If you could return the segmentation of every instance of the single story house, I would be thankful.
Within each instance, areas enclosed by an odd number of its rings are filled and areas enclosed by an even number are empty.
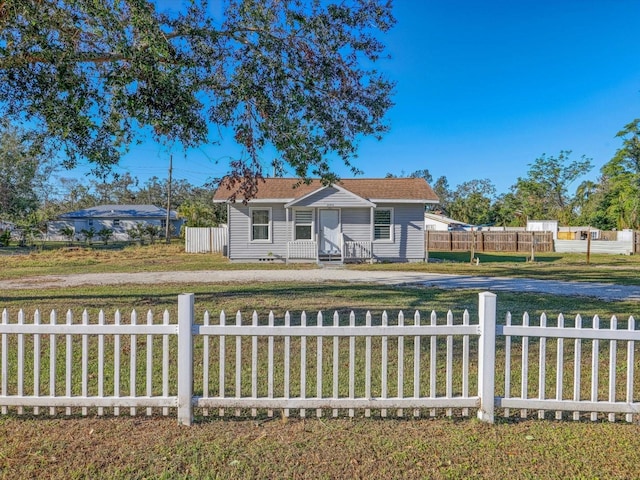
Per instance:
[[[438,197],[424,179],[415,178],[371,179],[344,179],[336,184],[326,186],[316,179],[307,184],[295,178],[268,178],[259,182],[255,198],[238,200],[234,203],[227,201],[234,192],[223,181],[214,196],[214,202],[226,202],[228,210],[228,258],[233,261],[359,261],[363,260],[409,262],[423,261],[425,257],[424,211],[426,204],[438,204]]]
[[[436,231],[454,231],[471,230],[474,226],[463,222],[455,220],[446,216],[429,212],[425,212],[424,216],[425,226],[425,230]]]
[[[49,223],[46,236],[50,239],[57,239],[60,235],[60,229],[66,226],[72,226],[79,240],[81,231],[93,229],[96,233],[105,228],[113,231],[112,240],[130,240],[126,230],[133,228],[139,223],[146,225],[154,225],[159,227],[163,236],[166,228],[167,214],[166,209],[152,205],[101,205],[63,214],[58,217],[59,221]],[[177,211],[171,210],[169,219],[172,227],[171,229],[173,234],[179,233],[183,221],[177,217]]]

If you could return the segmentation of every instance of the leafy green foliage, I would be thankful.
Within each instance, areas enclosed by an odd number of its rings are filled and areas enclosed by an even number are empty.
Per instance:
[[[350,167],[361,135],[381,136],[388,128],[383,118],[390,105],[393,85],[373,67],[386,50],[379,37],[394,24],[390,0],[348,0],[335,4],[297,0],[281,1],[229,0],[219,18],[211,18],[207,1],[190,2],[179,11],[160,12],[150,0],[101,0],[93,2],[20,0],[6,0],[0,6],[0,115],[13,120],[25,121],[65,155],[64,164],[71,168],[84,157],[94,164],[97,173],[105,174],[131,143],[140,138],[139,126],[159,142],[179,142],[186,148],[220,141],[227,130],[243,148],[246,155],[231,162],[231,181],[247,199],[251,197],[262,171],[261,154],[265,146],[274,146],[299,177],[318,176],[327,181],[334,179],[327,157],[334,153]]]
[[[109,240],[113,235],[113,229],[103,228],[97,232],[97,236],[102,240],[105,245],[107,245]]]
[[[458,186],[452,194],[448,207],[448,213],[458,220],[466,223],[475,224],[484,224],[492,222],[491,213],[491,206],[495,192],[495,188],[489,179],[467,181]]]
[[[130,239],[137,242],[142,245],[147,234],[146,228],[145,224],[141,222],[137,222],[134,226],[126,230],[126,232]]]
[[[40,142],[31,135],[24,131],[13,126],[6,121],[0,121],[0,218],[12,221],[23,219],[36,211],[39,205],[39,195],[42,191],[42,185],[48,175],[47,164],[45,160]]]
[[[59,229],[59,234],[66,238],[70,245],[74,241],[75,231],[73,227],[66,225],[68,226],[64,226]]]
[[[11,232],[8,230],[4,230],[0,235],[0,246],[7,247],[8,247],[11,239]]]
[[[626,125],[616,136],[623,139],[622,146],[611,160],[604,165],[601,170],[600,190],[598,206],[595,214],[605,218],[608,222],[618,229],[629,228],[638,228],[640,223],[640,118]]]
[[[570,151],[561,151],[557,157],[543,155],[535,160],[530,166],[527,176],[523,178],[519,178],[512,190],[520,202],[520,210],[522,215],[530,219],[558,219],[561,225],[569,224],[573,216],[571,201],[567,188],[576,180],[588,172],[592,167],[591,160],[583,157],[579,160],[570,161]]]
[[[87,244],[91,245],[94,237],[95,237],[97,232],[96,231],[92,226],[91,228],[87,229],[82,229],[80,232],[84,239]]]

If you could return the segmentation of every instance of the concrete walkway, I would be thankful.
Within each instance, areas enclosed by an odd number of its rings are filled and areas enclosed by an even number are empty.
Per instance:
[[[308,282],[312,283],[333,281],[344,282],[373,283],[392,285],[404,285],[408,284],[427,287],[455,289],[468,289],[492,291],[509,291],[598,298],[609,301],[620,300],[640,301],[640,287],[600,283],[571,282],[500,277],[487,277],[420,273],[415,272],[365,271],[326,268],[310,270],[219,270],[184,272],[152,272],[81,274],[24,278],[17,280],[0,281],[0,291],[12,289],[59,288],[89,285],[160,284],[176,284],[282,282]]]

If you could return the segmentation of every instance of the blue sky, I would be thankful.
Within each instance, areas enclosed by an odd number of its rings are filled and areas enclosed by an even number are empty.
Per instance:
[[[385,39],[391,58],[378,66],[387,76],[397,82],[394,107],[388,115],[392,130],[381,141],[366,139],[362,141],[356,165],[370,178],[428,168],[434,178],[445,175],[451,187],[472,179],[489,178],[496,186],[499,193],[505,193],[518,177],[526,174],[529,164],[543,154],[556,156],[561,150],[571,150],[574,160],[584,155],[593,159],[594,168],[588,178],[595,179],[601,166],[610,159],[621,143],[614,135],[640,114],[640,38],[637,32],[640,24],[640,0],[506,0],[502,1],[424,0],[396,0],[394,7],[397,24]],[[221,176],[228,170],[228,157],[240,151],[229,141],[221,146],[207,146],[186,153],[176,147],[173,151],[174,178],[183,178],[199,186],[209,177]],[[166,147],[148,143],[132,149],[115,171],[128,172],[143,181],[151,175],[166,179],[169,153]],[[350,172],[338,160],[332,164],[339,174],[350,178]],[[63,177],[73,172],[61,172]]]

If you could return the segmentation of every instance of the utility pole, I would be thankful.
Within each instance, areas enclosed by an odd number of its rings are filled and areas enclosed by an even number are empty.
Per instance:
[[[171,200],[172,173],[172,154],[170,154],[170,159],[168,175],[168,189],[167,198],[166,221],[166,229],[165,233],[166,243],[169,244],[170,242],[170,222]]]

